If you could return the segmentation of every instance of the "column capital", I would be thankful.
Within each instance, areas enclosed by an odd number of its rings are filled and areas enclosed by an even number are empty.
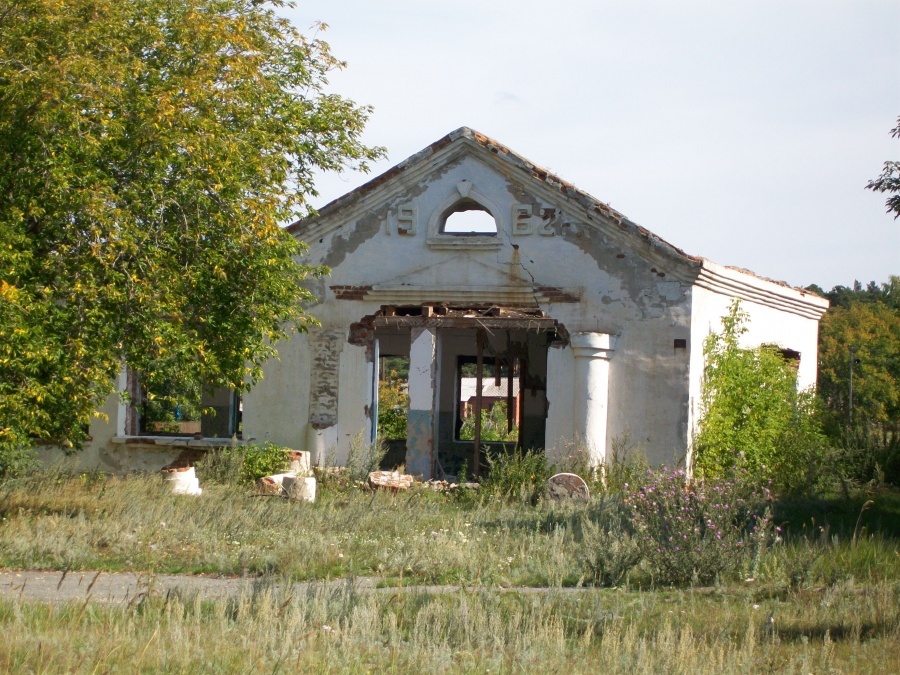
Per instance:
[[[616,336],[607,333],[593,332],[575,332],[570,335],[570,346],[572,347],[575,358],[610,359],[616,345]]]

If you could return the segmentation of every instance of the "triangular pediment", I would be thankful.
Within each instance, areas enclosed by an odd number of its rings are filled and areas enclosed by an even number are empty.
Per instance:
[[[351,286],[350,297],[365,293],[389,303],[442,301],[449,302],[502,302],[512,305],[532,305],[543,302],[577,302],[584,290],[536,286],[511,264],[487,264],[477,254],[511,245],[517,249],[516,238],[522,235],[563,239],[582,249],[585,241],[603,240],[604,255],[645,261],[649,272],[732,296],[773,305],[787,303],[792,311],[819,314],[824,310],[805,291],[760,278],[748,272],[728,271],[702,258],[689,255],[627,218],[606,204],[494,140],[464,126],[433,143],[372,180],[323,207],[316,217],[296,222],[286,230],[313,247],[335,235],[348,242],[342,250],[353,250],[359,241],[380,231],[395,241],[424,241],[430,251],[443,253],[446,257],[377,283],[367,291]],[[478,196],[479,184],[460,176],[452,186],[443,186],[450,200],[475,196],[497,220],[506,219],[507,226],[497,238],[475,237],[468,241],[434,232],[434,213],[440,214],[443,203],[429,216],[419,215],[419,229],[411,233],[401,222],[401,209],[416,209],[412,203],[433,177],[442,175],[470,159],[507,180],[506,197],[513,191],[520,191],[537,206],[523,215],[518,209],[529,204],[513,204],[512,213],[504,207],[494,208],[488,194]],[[556,219],[548,227],[546,213],[553,213]],[[338,264],[325,257],[322,264]]]
[[[531,280],[524,277],[521,268],[505,265],[490,263],[463,255],[454,255],[439,263],[432,265],[425,265],[408,271],[403,274],[373,285],[373,289],[398,289],[410,287],[422,287],[430,285],[440,285],[446,288],[469,288],[475,286],[531,288]]]
[[[384,209],[402,199],[426,175],[459,162],[462,157],[471,157],[550,204],[556,205],[589,230],[598,230],[622,248],[630,249],[650,262],[663,264],[674,273],[673,267],[682,268],[684,277],[693,277],[700,266],[702,259],[690,256],[641,227],[607,205],[488,137],[467,127],[462,127],[433,143],[372,180],[323,207],[316,217],[299,221],[286,228],[295,236],[310,243],[349,223]]]

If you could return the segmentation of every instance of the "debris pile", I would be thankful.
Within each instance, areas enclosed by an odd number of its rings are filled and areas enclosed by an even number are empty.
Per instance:
[[[199,480],[196,476],[195,470],[193,466],[184,467],[166,468],[162,470],[164,482],[170,487],[172,494],[179,495],[187,495],[198,496],[202,494],[202,490],[199,485]]]
[[[395,471],[375,471],[368,474],[368,483],[370,487],[377,488],[390,489],[396,491],[409,489],[414,484],[414,477],[409,474],[402,473]]]
[[[287,454],[290,468],[288,472],[270,475],[261,478],[256,481],[257,488],[261,494],[276,495],[281,495],[290,499],[303,500],[309,502],[314,502],[316,498],[317,488],[316,478],[310,475],[310,453],[306,451],[289,450]]]

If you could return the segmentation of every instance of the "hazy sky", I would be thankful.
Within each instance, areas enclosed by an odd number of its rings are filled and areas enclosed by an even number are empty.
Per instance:
[[[885,213],[885,196],[863,189],[888,159],[900,160],[900,142],[888,135],[900,114],[900,3],[895,0],[595,1],[468,0],[303,0],[286,14],[308,35],[315,20],[330,25],[323,37],[349,66],[331,77],[331,91],[375,107],[364,138],[369,144],[385,146],[389,156],[368,175],[323,176],[315,206],[322,206],[460,126],[471,126],[562,177],[683,250],[795,285],[850,285],[854,279],[886,281],[889,274],[900,274],[900,221]]]

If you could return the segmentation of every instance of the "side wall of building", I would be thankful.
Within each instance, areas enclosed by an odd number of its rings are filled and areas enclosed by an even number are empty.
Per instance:
[[[747,330],[741,339],[741,346],[753,348],[763,345],[771,345],[796,352],[800,355],[797,376],[798,389],[815,388],[817,373],[818,324],[817,312],[811,308],[780,309],[758,300],[745,297],[738,299],[742,310],[748,314]],[[690,359],[690,411],[689,442],[700,421],[702,411],[700,406],[703,371],[705,364],[703,347],[708,334],[722,332],[722,318],[728,315],[735,296],[702,287],[695,287],[691,342],[694,346]],[[734,278],[740,277],[740,273],[719,268],[722,273]],[[803,293],[790,291],[796,298],[802,299]],[[821,301],[812,300],[819,303],[822,312],[825,306]],[[763,288],[770,282],[758,281]]]

